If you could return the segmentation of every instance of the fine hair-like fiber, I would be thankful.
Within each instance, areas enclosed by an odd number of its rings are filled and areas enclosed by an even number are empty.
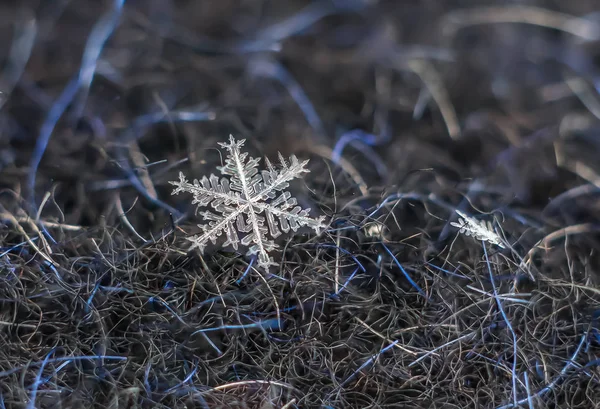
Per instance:
[[[128,0],[24,1],[0,3],[0,409],[151,408],[349,409],[354,408],[597,408],[600,401],[600,126],[600,23],[596,1],[463,1],[327,0],[235,1]]]

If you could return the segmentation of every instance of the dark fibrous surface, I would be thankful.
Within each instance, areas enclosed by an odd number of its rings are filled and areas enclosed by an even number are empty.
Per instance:
[[[0,6],[0,374],[0,408],[595,408],[600,400],[600,120],[600,20],[595,0],[522,2],[353,0],[211,1],[155,0],[55,1],[4,1]],[[245,149],[253,156],[277,160],[277,152],[309,160],[310,173],[290,185],[290,193],[315,217],[325,214],[328,228],[320,234],[305,229],[276,238],[279,250],[271,253],[277,264],[265,272],[243,248],[236,250],[218,241],[201,254],[185,240],[204,224],[189,194],[170,195],[181,170],[190,180],[215,173],[223,158],[218,146],[230,136],[246,140]],[[505,248],[459,233],[457,210],[492,227],[502,238]]]

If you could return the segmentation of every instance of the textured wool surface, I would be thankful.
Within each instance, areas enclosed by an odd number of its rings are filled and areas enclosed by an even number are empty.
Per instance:
[[[24,408],[262,408],[597,408],[600,400],[600,18],[595,0],[560,1],[236,0],[124,0],[32,1],[1,1],[0,16],[0,409]],[[255,158],[297,157],[309,170],[288,184],[289,196],[315,220],[323,216],[323,232],[304,227],[275,238],[268,270],[245,248],[234,249],[223,234],[200,253],[189,241],[209,222],[190,194],[171,195],[181,172],[191,181],[215,173],[227,160],[220,144],[245,138],[244,152]],[[244,221],[236,233],[243,242]]]

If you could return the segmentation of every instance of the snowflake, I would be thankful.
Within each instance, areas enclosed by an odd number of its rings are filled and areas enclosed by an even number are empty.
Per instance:
[[[224,166],[217,167],[221,174],[230,178],[212,175],[189,183],[183,173],[179,173],[179,181],[168,182],[176,186],[172,194],[187,192],[194,194],[192,204],[197,204],[198,208],[210,206],[214,212],[206,210],[199,213],[209,224],[199,225],[203,230],[202,234],[187,238],[193,243],[192,248],[198,247],[202,253],[210,240],[214,245],[218,237],[225,233],[227,238],[223,246],[231,245],[236,251],[240,243],[248,249],[247,255],[257,255],[258,265],[266,269],[275,264],[268,253],[278,247],[269,237],[276,238],[283,232],[296,231],[303,226],[310,227],[318,233],[325,227],[323,215],[317,219],[309,218],[309,209],[302,209],[286,190],[290,181],[309,171],[305,167],[309,160],[300,162],[296,156],[291,155],[288,163],[283,156],[279,154],[280,167],[276,168],[269,160],[265,159],[267,170],[258,171],[259,158],[253,158],[240,151],[246,140],[237,141],[230,135],[229,143],[218,143],[228,151]],[[238,232],[243,234],[241,241]]]
[[[471,236],[478,240],[487,241],[500,247],[501,248],[505,248],[502,238],[496,233],[491,222],[479,221],[469,216],[457,209],[456,212],[462,218],[459,218],[459,223],[451,222],[451,225],[460,229],[459,232],[467,236]]]

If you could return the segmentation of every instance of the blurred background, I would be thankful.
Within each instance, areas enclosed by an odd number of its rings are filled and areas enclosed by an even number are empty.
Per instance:
[[[584,143],[597,144],[591,135],[598,114],[596,50],[600,34],[594,2],[500,2],[294,1],[112,1],[4,2],[2,6],[2,133],[0,153],[3,186],[11,187],[25,176],[27,193],[41,195],[30,203],[39,205],[42,195],[51,189],[60,209],[69,204],[66,216],[71,224],[96,224],[107,189],[118,187],[106,179],[121,178],[137,166],[147,166],[146,172],[163,174],[144,195],[167,201],[163,188],[170,171],[190,168],[201,175],[202,160],[213,161],[218,157],[207,152],[230,134],[248,139],[255,151],[268,156],[302,151],[334,162],[358,160],[364,166],[349,179],[363,188],[393,186],[411,170],[433,168],[454,182],[475,174],[463,171],[504,166],[507,200],[544,201],[564,187],[551,169],[517,159],[518,153],[507,153],[506,148],[530,145],[530,152],[542,152],[559,129],[563,140],[576,129]],[[82,205],[72,193],[79,190],[101,196]],[[526,167],[524,178],[510,177]]]

